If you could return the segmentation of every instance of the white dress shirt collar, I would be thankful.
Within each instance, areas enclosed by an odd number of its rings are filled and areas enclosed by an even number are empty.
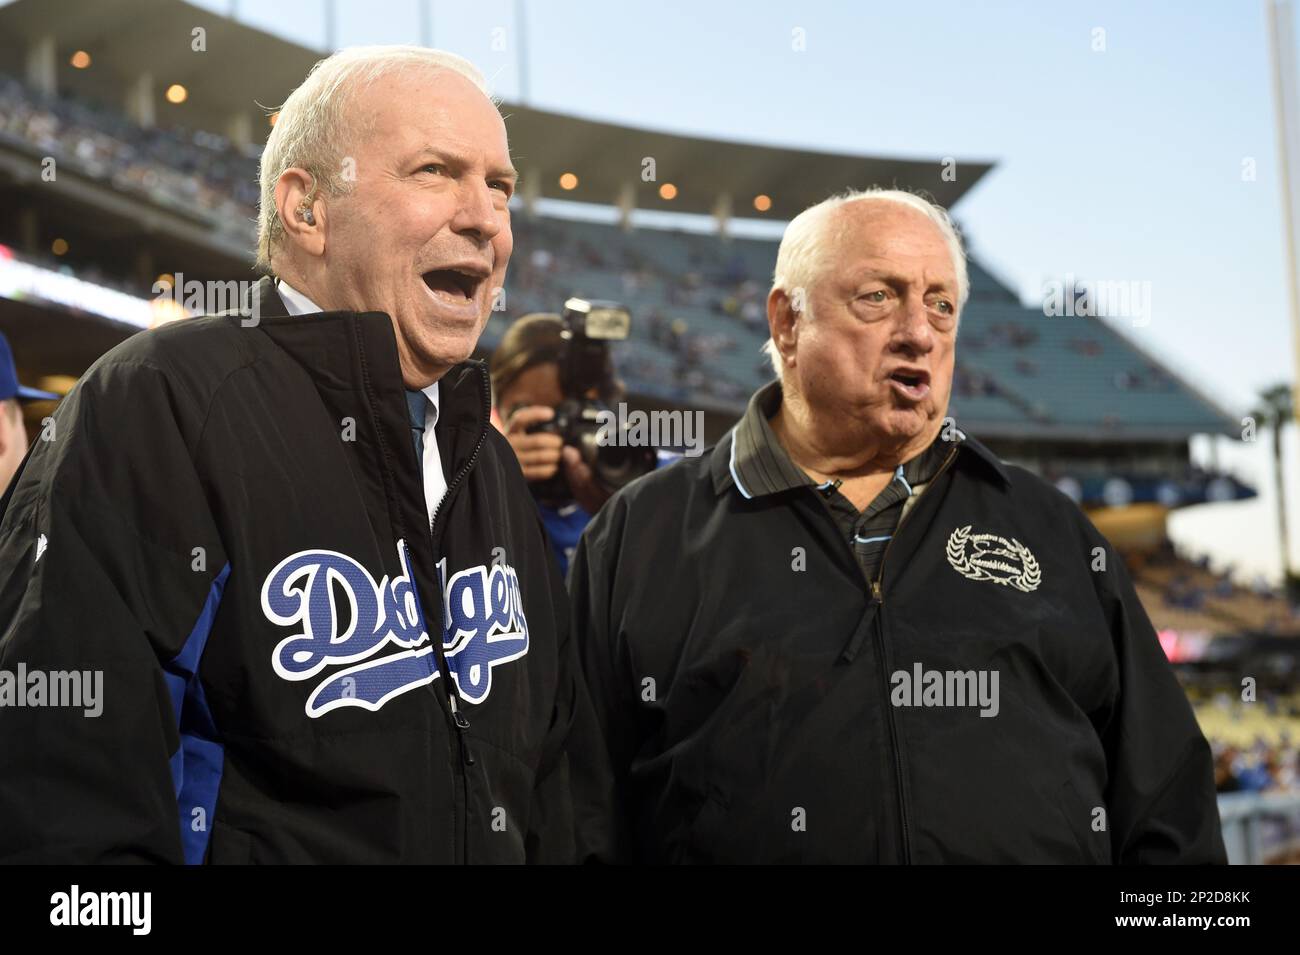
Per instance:
[[[423,470],[426,500],[430,521],[446,490],[446,482],[442,467],[434,429],[439,415],[439,383],[435,382],[422,390],[429,400],[426,412]],[[294,316],[322,312],[321,308],[282,279],[277,279],[277,290],[289,314]]]
[[[323,310],[313,302],[305,295],[294,288],[282,279],[277,279],[277,290],[290,315],[294,316],[321,312]]]

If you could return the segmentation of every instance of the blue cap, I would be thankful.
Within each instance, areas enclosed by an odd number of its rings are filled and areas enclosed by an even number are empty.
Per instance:
[[[20,401],[58,400],[61,396],[56,394],[35,389],[21,385],[18,381],[16,368],[11,348],[5,336],[0,332],[0,400],[16,398]]]

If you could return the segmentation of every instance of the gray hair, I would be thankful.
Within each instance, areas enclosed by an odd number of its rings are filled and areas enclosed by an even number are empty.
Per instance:
[[[352,96],[378,77],[404,69],[448,70],[466,78],[491,99],[485,78],[475,66],[460,56],[440,50],[408,45],[386,45],[345,48],[316,63],[302,84],[293,91],[280,108],[259,162],[260,196],[258,223],[257,264],[269,271],[271,254],[283,239],[284,229],[276,206],[275,191],[280,176],[290,168],[300,167],[313,175],[312,196],[318,188],[326,196],[344,195],[351,190],[351,177],[345,175],[341,146],[361,130],[360,117],[347,114]]]
[[[923,196],[897,189],[870,188],[865,190],[846,190],[804,210],[788,224],[779,247],[772,288],[782,290],[793,297],[797,289],[808,289],[818,280],[827,258],[827,248],[836,236],[831,227],[834,212],[850,203],[872,200],[893,202],[913,208],[928,217],[940,231],[950,251],[958,286],[958,312],[969,298],[969,281],[965,253],[955,227],[946,210]],[[774,342],[770,337],[762,346],[762,352],[767,355],[778,378],[783,377],[783,363]],[[812,317],[805,297],[804,309],[808,318]]]

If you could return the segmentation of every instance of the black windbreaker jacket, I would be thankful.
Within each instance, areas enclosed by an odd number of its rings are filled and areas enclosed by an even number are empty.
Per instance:
[[[566,595],[514,454],[489,422],[489,383],[483,364],[467,361],[442,378],[436,435],[449,491],[429,526],[390,319],[379,312],[289,316],[268,280],[261,282],[261,323],[249,328],[236,316],[186,320],[135,336],[100,359],[59,407],[45,440],[37,440],[0,522],[0,671],[102,671],[102,714],[88,717],[84,708],[25,705],[0,706],[0,861],[420,862],[570,861],[604,853],[610,777],[569,631]],[[442,621],[432,642],[425,621]]]
[[[729,473],[730,433],[715,448],[633,483],[609,502],[584,533],[570,572],[574,625],[626,818],[625,858],[679,862],[1103,863],[1225,863],[1208,747],[1118,557],[1073,502],[1027,470],[1005,465],[974,439],[959,441],[899,524],[876,581],[867,580],[823,502],[811,488],[748,498]],[[981,672],[990,691],[997,673],[996,708],[971,704]]]

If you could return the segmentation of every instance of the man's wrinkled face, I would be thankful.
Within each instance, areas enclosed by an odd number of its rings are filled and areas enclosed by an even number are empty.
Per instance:
[[[352,192],[329,199],[324,264],[331,299],[357,311],[383,311],[393,318],[403,374],[407,387],[424,387],[470,355],[489,316],[496,291],[502,287],[513,246],[508,202],[516,183],[503,120],[492,102],[466,78],[447,70],[416,69],[380,77],[352,98],[348,110],[355,123],[354,141],[340,144],[342,154],[356,161]]]
[[[923,447],[938,435],[950,398],[957,322],[958,288],[952,255],[939,228],[922,213],[894,202],[865,200],[848,204],[832,213],[839,220],[830,227],[837,236],[816,280],[807,292],[808,311],[797,321],[796,364],[785,375],[795,375],[803,398],[818,416],[892,445]]]

